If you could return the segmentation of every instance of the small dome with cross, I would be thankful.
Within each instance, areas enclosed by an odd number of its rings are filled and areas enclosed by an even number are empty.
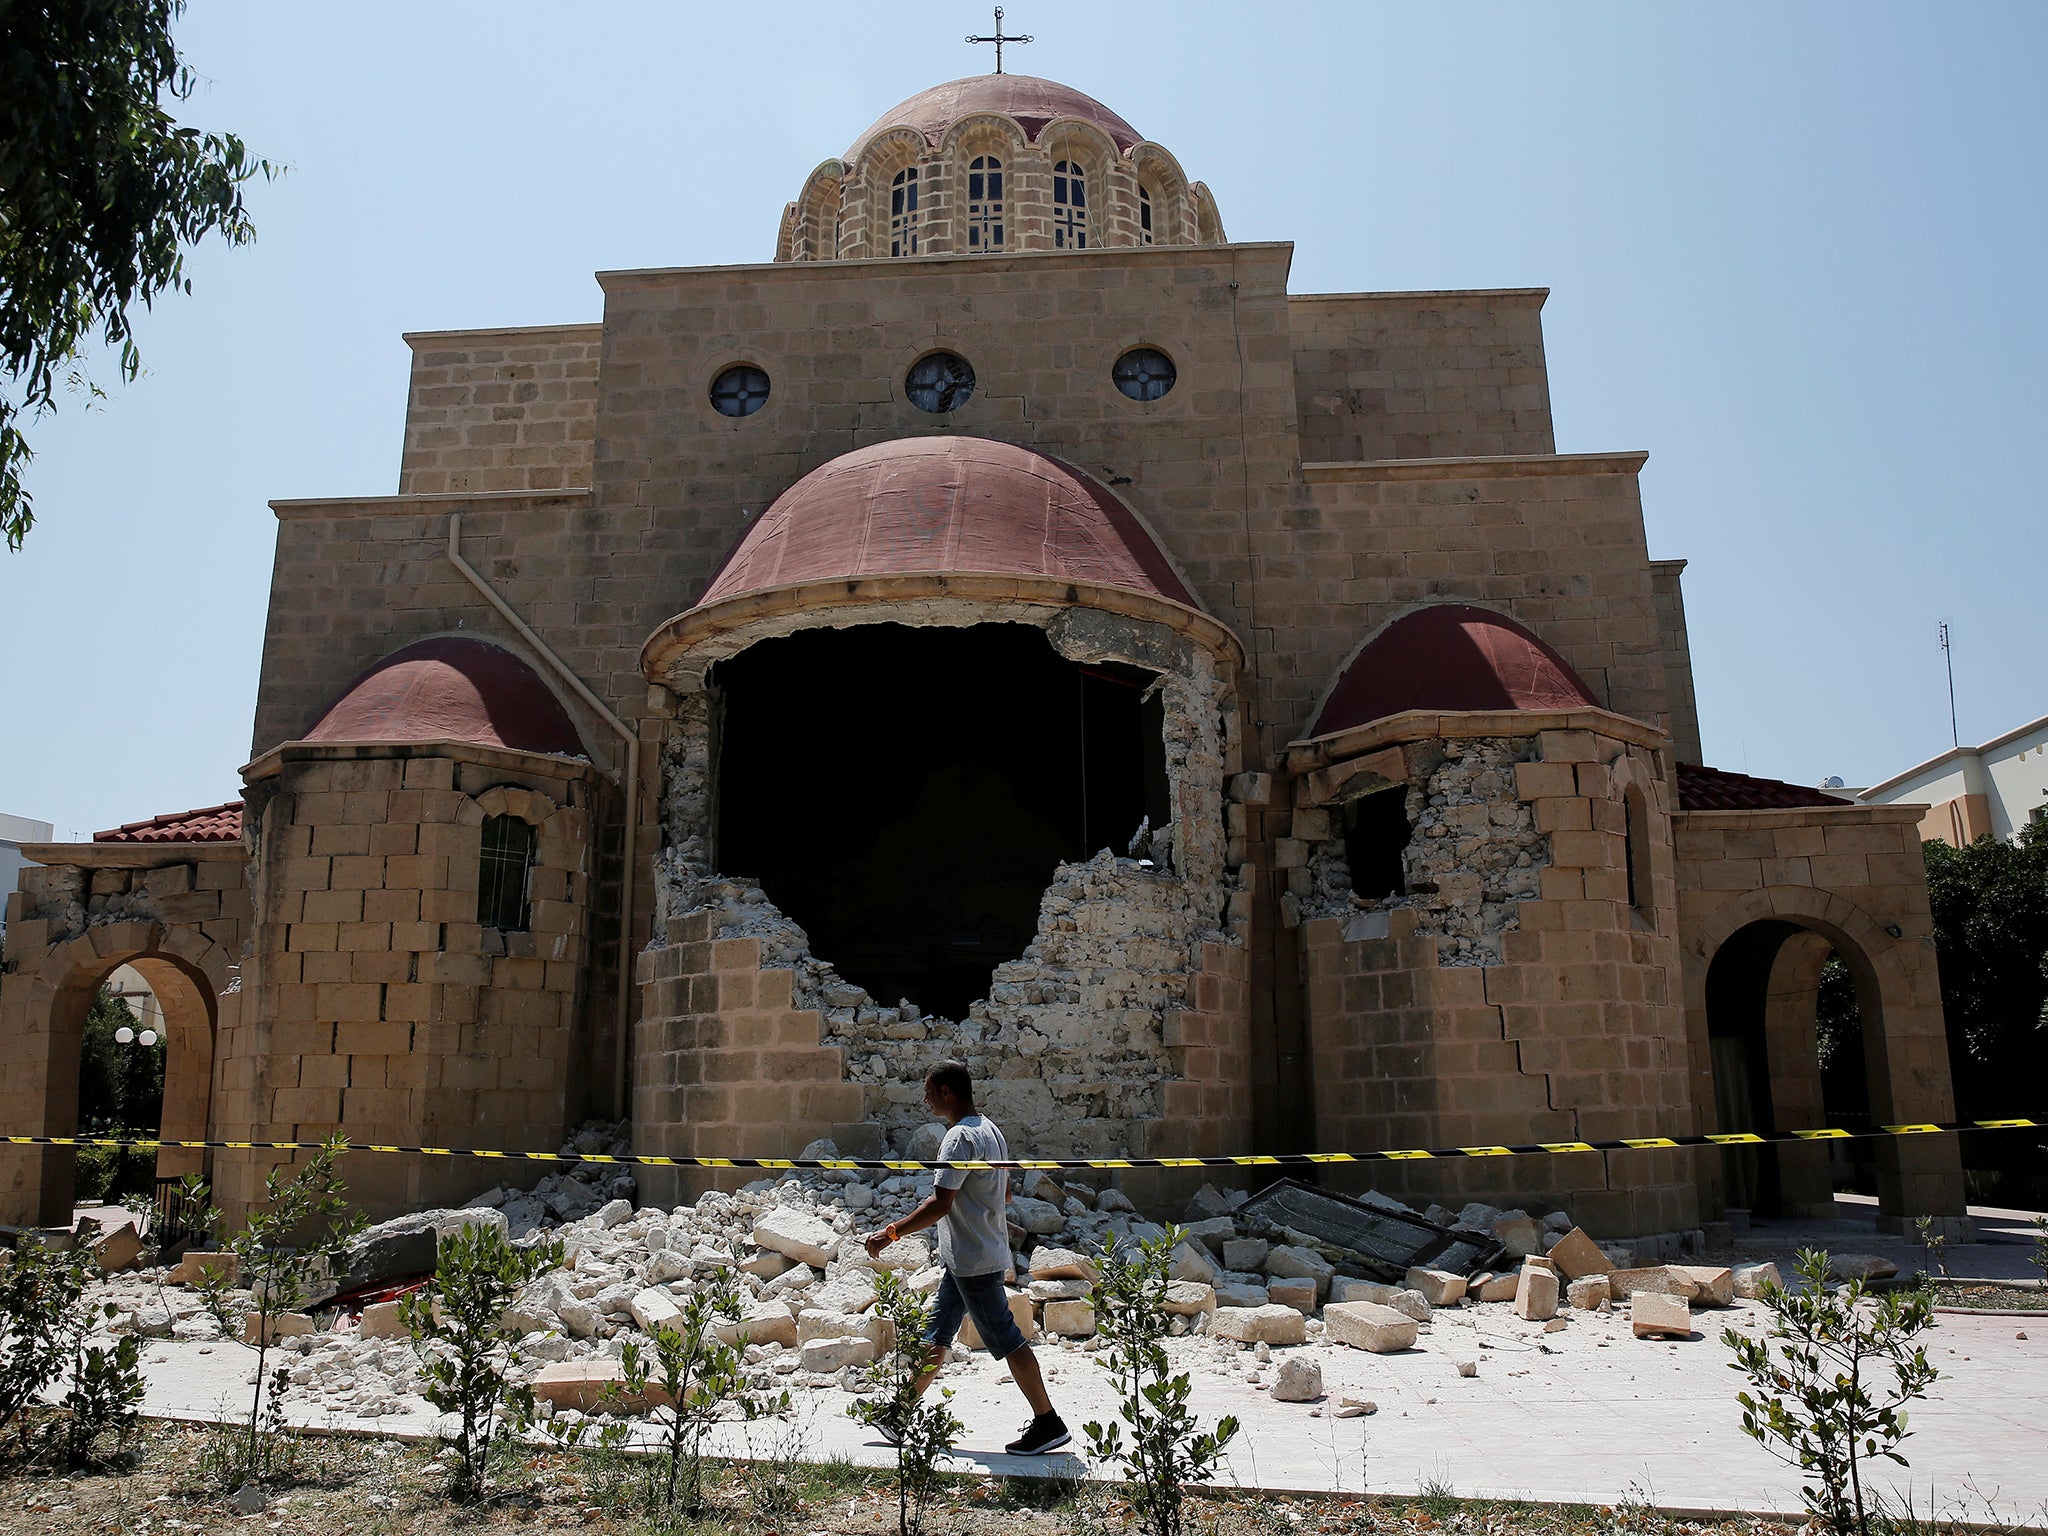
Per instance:
[[[1033,76],[998,72],[951,81],[920,92],[880,116],[839,159],[827,160],[813,172],[801,196],[786,207],[776,250],[777,261],[964,255],[981,256],[1121,247],[1215,245],[1226,239],[1209,189],[1188,179],[1173,156],[1100,101],[1071,86]]]

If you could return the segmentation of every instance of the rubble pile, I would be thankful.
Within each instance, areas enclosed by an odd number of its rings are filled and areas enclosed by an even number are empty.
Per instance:
[[[459,1210],[419,1213],[370,1229],[357,1244],[346,1281],[467,1224],[495,1225],[521,1242],[545,1233],[564,1243],[565,1263],[524,1290],[507,1311],[545,1413],[597,1412],[627,1343],[674,1319],[693,1288],[729,1268],[744,1287],[745,1315],[729,1328],[757,1385],[855,1389],[852,1373],[890,1345],[886,1321],[873,1314],[877,1271],[902,1271],[927,1293],[941,1281],[929,1233],[905,1237],[870,1259],[859,1236],[907,1215],[930,1190],[932,1175],[845,1169],[803,1170],[669,1209],[633,1206],[630,1178],[611,1165],[583,1162],[531,1192],[492,1190]],[[1632,1249],[1604,1250],[1560,1212],[1540,1217],[1473,1204],[1449,1217],[1462,1234],[1489,1233],[1497,1267],[1470,1274],[1413,1266],[1395,1283],[1366,1277],[1357,1255],[1260,1217],[1243,1191],[1203,1187],[1186,1208],[1165,1302],[1181,1362],[1270,1386],[1280,1401],[1319,1400],[1322,1367],[1274,1352],[1302,1348],[1387,1353],[1421,1347],[1432,1324],[1459,1310],[1497,1304],[1522,1322],[1556,1330],[1575,1314],[1624,1311],[1638,1337],[1685,1336],[1695,1306],[1728,1306],[1776,1276],[1769,1264],[1739,1269],[1670,1263],[1634,1266]],[[1080,1351],[1098,1347],[1090,1291],[1096,1259],[1112,1237],[1131,1243],[1164,1233],[1096,1173],[1023,1173],[1009,1207],[1015,1267],[1010,1303],[1026,1336]],[[345,1292],[331,1316],[283,1318],[277,1332],[301,1404],[364,1417],[420,1411],[418,1364],[393,1299],[349,1311]],[[178,1269],[110,1275],[104,1297],[118,1308],[112,1331],[211,1342],[219,1333],[194,1292],[175,1283],[207,1260],[195,1253]],[[587,1153],[618,1147],[617,1127],[593,1127],[571,1143]],[[837,1157],[829,1141],[804,1148],[806,1160]],[[979,1347],[969,1323],[956,1352]]]

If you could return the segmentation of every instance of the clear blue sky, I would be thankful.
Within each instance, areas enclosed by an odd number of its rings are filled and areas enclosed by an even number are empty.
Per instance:
[[[1953,622],[1961,735],[1978,741],[2048,711],[2041,646],[2048,305],[2042,301],[2048,6],[1493,4],[1242,6],[1012,0],[1007,27],[1036,35],[1010,62],[1099,96],[1212,186],[1232,238],[1295,241],[1295,291],[1541,285],[1560,450],[1649,449],[1644,488],[1651,554],[1683,557],[1708,760],[1765,775],[1868,783],[1947,747],[1950,728],[1936,622]],[[961,38],[991,21],[982,5],[358,3],[343,10],[197,0],[179,35],[204,82],[185,119],[236,131],[291,174],[251,192],[258,243],[199,252],[193,295],[165,301],[140,327],[147,378],[36,428],[38,525],[23,556],[0,556],[0,810],[55,821],[60,838],[236,795],[249,736],[274,533],[268,498],[395,490],[408,357],[401,330],[596,320],[595,269],[767,260],[783,202],[879,112],[922,87],[989,67]]]

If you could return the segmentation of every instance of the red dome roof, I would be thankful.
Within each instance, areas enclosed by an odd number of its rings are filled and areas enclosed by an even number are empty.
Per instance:
[[[922,91],[884,114],[857,140],[845,157],[847,164],[856,161],[868,143],[888,129],[903,126],[915,128],[933,145],[960,119],[981,112],[1003,113],[1017,120],[1033,142],[1048,122],[1060,117],[1082,117],[1104,130],[1122,153],[1141,141],[1142,136],[1117,114],[1084,93],[1053,81],[1027,75],[985,74],[953,81]]]
[[[970,437],[947,436],[892,440],[848,453],[816,469],[791,486],[747,529],[698,603],[697,609],[763,590],[820,581],[919,573],[987,573],[1025,576],[1127,589],[1200,608],[1144,528],[1113,495],[1082,473],[1046,455],[1010,444]]]
[[[358,678],[303,739],[315,742],[402,742],[455,741],[549,754],[582,755],[584,750],[576,729],[561,704],[525,662],[497,645],[475,639],[444,637],[417,642],[387,656]]]
[[[1347,667],[1313,727],[1312,736],[1323,736],[1409,710],[1474,711],[1556,710],[1599,706],[1582,681],[1553,648],[1511,619],[1489,610],[1445,603],[1424,608],[1397,620],[1366,646]]]

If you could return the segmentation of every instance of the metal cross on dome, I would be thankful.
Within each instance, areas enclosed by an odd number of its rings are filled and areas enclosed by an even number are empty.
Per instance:
[[[995,28],[993,36],[969,36],[964,40],[970,44],[994,43],[996,51],[996,63],[994,73],[1003,74],[1002,51],[1005,43],[1029,44],[1034,40],[1030,35],[1004,35],[1002,28],[1005,11],[1000,5],[994,8]]]

